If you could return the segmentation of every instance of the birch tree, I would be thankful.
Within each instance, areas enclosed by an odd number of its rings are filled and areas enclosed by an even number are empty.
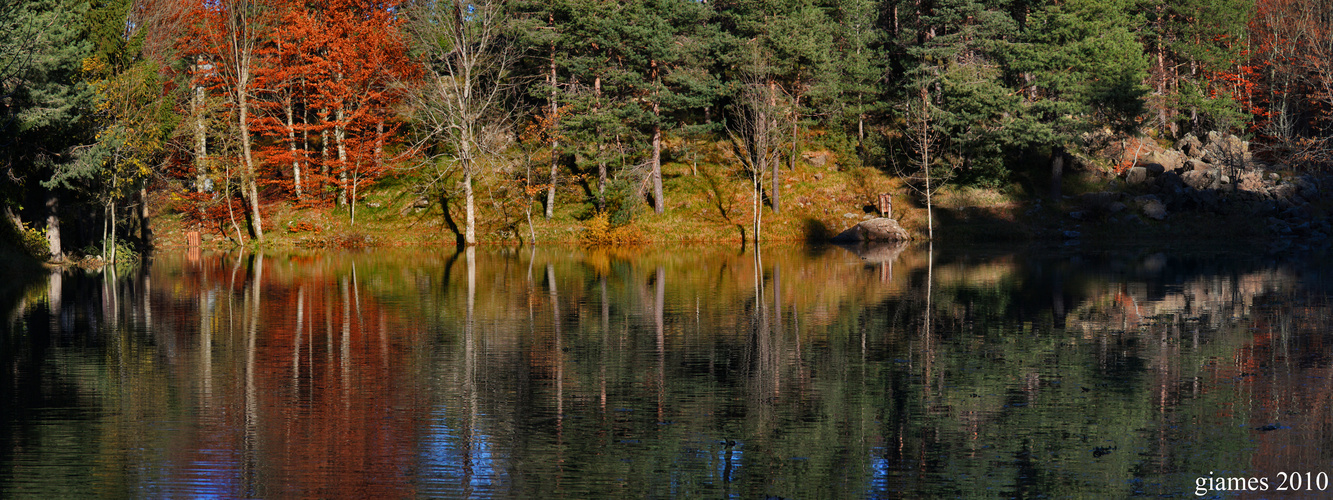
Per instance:
[[[416,120],[427,142],[442,143],[444,153],[430,159],[436,161],[448,156],[450,168],[439,169],[427,182],[433,184],[443,182],[455,168],[462,173],[462,191],[465,207],[465,226],[461,244],[476,245],[476,213],[473,182],[485,165],[494,164],[499,152],[496,144],[501,134],[488,132],[507,121],[509,112],[507,76],[515,58],[514,50],[503,32],[508,6],[504,0],[443,0],[415,4],[410,7],[407,30],[424,70],[424,81],[412,94]]]
[[[270,13],[267,3],[261,0],[221,0],[223,1],[202,3],[200,17],[202,21],[198,27],[197,40],[203,43],[210,60],[216,61],[213,76],[227,95],[235,111],[234,117],[240,139],[244,197],[247,202],[249,226],[252,237],[259,242],[263,241],[262,221],[259,206],[256,171],[251,130],[251,115],[254,98],[254,73],[258,46],[263,42]]]

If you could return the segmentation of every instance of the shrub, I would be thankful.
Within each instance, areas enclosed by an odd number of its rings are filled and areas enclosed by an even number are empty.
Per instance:
[[[644,240],[643,234],[636,226],[630,225],[611,226],[609,215],[604,211],[596,213],[584,223],[584,229],[580,238],[584,245],[594,247],[620,246],[641,244]]]

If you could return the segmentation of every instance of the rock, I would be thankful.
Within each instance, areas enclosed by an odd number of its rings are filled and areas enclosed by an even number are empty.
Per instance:
[[[1274,233],[1279,234],[1290,234],[1292,231],[1290,225],[1280,219],[1269,217],[1267,220],[1269,230]]]
[[[1178,192],[1183,184],[1182,178],[1175,172],[1169,171],[1156,178],[1155,183],[1156,185],[1161,187],[1165,191]]]
[[[1147,181],[1148,172],[1146,168],[1142,167],[1133,167],[1127,171],[1125,180],[1128,185],[1140,184]]]
[[[828,151],[806,151],[802,153],[802,157],[813,166],[817,168],[825,167],[832,153]]]
[[[1067,239],[1075,239],[1080,237],[1081,233],[1077,231],[1066,230],[1061,234]]]
[[[1118,213],[1124,211],[1127,207],[1124,203],[1118,201],[1110,203],[1107,207],[1107,211],[1111,213]]]
[[[1150,177],[1154,177],[1163,174],[1167,170],[1164,165],[1156,163],[1149,163],[1142,166],[1147,172]]]
[[[1294,179],[1290,182],[1297,188],[1297,193],[1303,198],[1307,200],[1312,200],[1316,198],[1319,192],[1318,186],[1314,178],[1308,175],[1306,176],[1301,176]]]
[[[1141,163],[1142,165],[1153,164],[1157,164],[1163,166],[1164,170],[1174,170],[1180,167],[1188,158],[1178,151],[1172,150],[1155,151],[1147,155]]]
[[[1241,168],[1249,158],[1248,143],[1235,135],[1218,133],[1214,131],[1208,134],[1206,143],[1203,148],[1204,152],[1203,157],[1208,162],[1235,168]]]
[[[1265,191],[1262,173],[1257,171],[1247,171],[1239,174],[1238,178],[1237,187],[1240,191],[1258,193]]]
[[[1200,159],[1201,161],[1212,164],[1213,163],[1217,163],[1220,159],[1217,152],[1212,149],[1205,149]]]
[[[823,176],[823,174],[818,172],[814,174],[813,178],[817,181],[822,180]]]
[[[1199,160],[1189,160],[1185,165],[1185,171],[1205,171],[1210,170],[1214,168],[1211,164],[1205,161]]]
[[[419,197],[411,204],[412,208],[426,208],[430,206],[430,202],[427,198],[423,197]]]
[[[1069,213],[1070,217],[1076,220],[1082,220],[1085,214],[1081,211],[1073,211]]]
[[[910,241],[913,236],[900,226],[896,220],[887,218],[875,218],[860,223],[844,231],[833,238],[834,242],[886,241]]]
[[[1181,140],[1176,143],[1175,148],[1191,158],[1199,158],[1203,152],[1203,145],[1201,141],[1191,133],[1184,136]]]
[[[1079,204],[1088,209],[1097,209],[1104,208],[1119,199],[1121,195],[1119,193],[1107,191],[1085,193],[1078,196]]]
[[[1181,175],[1181,179],[1185,185],[1196,190],[1202,190],[1209,189],[1214,180],[1208,173],[1210,171],[1202,170],[1190,170]]]
[[[1162,220],[1166,218],[1167,214],[1166,207],[1156,196],[1150,195],[1145,195],[1134,198],[1134,202],[1139,206],[1145,216],[1158,220]]]
[[[843,217],[847,219],[855,219],[859,217],[856,214],[852,213],[845,213],[844,212]]]
[[[1302,203],[1304,201],[1299,194],[1299,188],[1293,183],[1286,182],[1272,188],[1270,192],[1274,199],[1285,205],[1294,205]]]

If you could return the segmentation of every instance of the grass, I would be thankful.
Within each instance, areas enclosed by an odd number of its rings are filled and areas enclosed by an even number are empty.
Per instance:
[[[383,182],[367,190],[357,209],[355,224],[346,207],[297,208],[286,202],[267,205],[265,247],[320,247],[452,245],[456,238],[448,226],[437,201],[418,209],[411,180],[405,178]],[[872,203],[880,192],[893,192],[895,213],[909,228],[924,228],[924,210],[916,206],[898,180],[871,168],[838,166],[835,158],[817,166],[805,160],[781,167],[780,202],[782,210],[775,214],[765,198],[761,207],[763,239],[775,241],[801,241],[827,238],[874,214]],[[752,191],[749,177],[735,167],[709,162],[692,163],[670,162],[663,165],[666,211],[655,214],[646,197],[632,224],[638,235],[633,238],[648,244],[672,242],[735,242],[752,238]],[[551,220],[544,219],[544,196],[537,195],[530,207],[531,223],[520,201],[488,198],[499,189],[480,179],[476,186],[478,212],[478,238],[482,244],[511,244],[535,240],[542,243],[579,243],[588,222],[597,211],[594,200],[595,180],[561,185]],[[153,230],[160,247],[185,246],[185,225],[180,215],[164,208],[153,219]],[[228,235],[204,234],[205,246],[228,247],[236,244],[235,233],[228,228]],[[771,189],[771,172],[765,176],[765,190]]]
[[[655,214],[645,196],[630,226],[618,228],[595,220],[595,180],[586,176],[561,185],[551,219],[544,218],[544,192],[523,200],[506,198],[507,189],[495,179],[480,178],[477,184],[478,238],[482,244],[579,243],[609,246],[640,244],[730,242],[753,239],[752,185],[746,173],[730,163],[721,147],[700,161],[668,162],[663,165],[666,211]],[[1165,222],[1140,217],[1138,222],[1103,215],[1076,221],[1067,214],[1077,208],[1073,199],[1050,201],[1032,196],[1046,191],[1031,181],[995,189],[945,187],[934,195],[935,239],[943,243],[1048,240],[1061,244],[1067,231],[1077,231],[1088,243],[1155,242],[1171,245],[1183,242],[1240,242],[1268,238],[1263,222],[1238,214],[1173,213]],[[761,206],[764,241],[823,241],[876,213],[873,203],[880,193],[892,193],[894,216],[904,228],[923,239],[928,231],[928,215],[916,192],[897,178],[875,169],[842,163],[831,151],[811,151],[819,164],[804,159],[780,169],[781,212],[773,212],[766,197]],[[419,205],[413,178],[387,179],[367,190],[358,206],[355,224],[346,207],[296,208],[287,202],[269,205],[265,247],[453,246],[457,238],[446,222],[438,199]],[[158,247],[185,246],[185,229],[178,215],[163,209],[153,221]],[[1070,196],[1111,189],[1109,177],[1084,172],[1067,174],[1063,191]],[[230,238],[214,234],[205,236],[205,246],[226,248],[236,243]],[[460,202],[450,201],[457,224],[462,225]],[[772,188],[770,173],[765,178],[765,193]]]

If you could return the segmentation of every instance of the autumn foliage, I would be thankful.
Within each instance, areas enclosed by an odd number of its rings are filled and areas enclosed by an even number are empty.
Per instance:
[[[207,146],[207,155],[220,161],[196,161],[197,167],[211,170],[206,175],[240,176],[239,185],[252,180],[261,190],[260,201],[289,200],[305,206],[354,206],[366,187],[384,176],[399,159],[401,122],[394,108],[403,98],[404,89],[420,76],[420,70],[410,58],[394,14],[398,3],[351,0],[308,2],[291,0],[233,1],[198,3],[195,22],[178,43],[187,57],[197,61],[194,83],[204,88],[214,107],[203,110],[215,121],[235,123],[249,130],[240,134],[242,143],[214,142]],[[205,165],[228,163],[237,166],[253,164],[253,170],[223,171]],[[248,40],[250,49],[246,55],[234,48]],[[201,208],[200,213],[217,212]]]

